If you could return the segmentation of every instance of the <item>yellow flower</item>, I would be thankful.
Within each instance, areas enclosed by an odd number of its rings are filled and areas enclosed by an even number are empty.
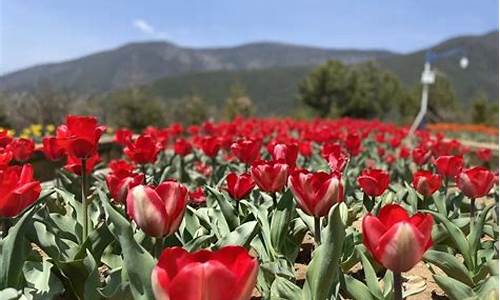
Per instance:
[[[55,126],[52,124],[48,124],[46,127],[46,131],[49,133],[51,133],[55,131]]]
[[[106,130],[107,135],[108,134],[112,134],[114,131],[114,129],[110,127],[107,127]]]

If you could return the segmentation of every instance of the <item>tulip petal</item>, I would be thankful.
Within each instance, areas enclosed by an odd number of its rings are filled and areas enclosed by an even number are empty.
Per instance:
[[[396,204],[390,204],[385,206],[381,209],[378,217],[380,221],[384,224],[386,228],[390,228],[391,227],[395,224],[401,221],[404,221],[409,219],[408,213],[400,206]]]
[[[381,223],[379,219],[369,214],[364,217],[362,222],[363,238],[365,246],[369,249],[369,251],[373,253],[379,243],[380,239],[385,232],[386,228],[383,223]]]
[[[127,200],[127,208],[129,216],[133,218],[140,228],[149,235],[159,237],[166,234],[165,229],[168,216],[165,210],[163,202],[155,191],[149,187],[140,185],[135,187],[128,193]]]
[[[204,263],[195,262],[187,265],[183,268],[180,271],[171,282],[169,286],[168,293],[170,299],[174,300],[178,299],[187,300],[235,300],[235,295],[236,277],[222,263],[212,260]]]

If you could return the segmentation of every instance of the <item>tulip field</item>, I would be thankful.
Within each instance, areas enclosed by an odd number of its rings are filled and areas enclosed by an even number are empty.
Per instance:
[[[99,143],[107,128],[94,117],[69,115],[52,136],[46,136],[38,142],[24,137],[13,137],[6,131],[0,132],[0,299],[146,299],[196,300],[299,299],[377,299],[498,299],[498,175],[495,154],[487,148],[472,149],[441,134],[420,131],[408,137],[408,129],[375,120],[341,119],[334,120],[252,119],[237,118],[230,122],[211,122],[185,127],[178,124],[135,132],[122,128],[113,132],[113,142],[121,148],[122,157],[105,162],[100,156]],[[31,160],[35,151],[43,152],[47,160],[63,164],[52,181],[42,183],[37,178]],[[422,278],[421,269],[430,275]]]

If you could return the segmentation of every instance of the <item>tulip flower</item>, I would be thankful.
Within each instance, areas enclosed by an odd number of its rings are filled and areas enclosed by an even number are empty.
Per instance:
[[[312,146],[310,141],[304,141],[306,142],[301,142],[299,145],[299,152],[302,156],[306,157],[310,157],[312,154]]]
[[[149,235],[155,237],[161,237],[172,234],[177,230],[182,220],[188,199],[188,190],[181,184],[174,181],[165,181],[154,188],[149,186],[141,185],[136,186],[129,191],[127,197],[127,213],[144,232]]]
[[[475,214],[475,199],[486,196],[489,192],[493,186],[495,182],[495,177],[494,173],[487,169],[483,167],[475,167],[463,171],[457,176],[456,181],[458,187],[462,192],[463,194],[471,199],[471,218],[473,218]]]
[[[315,217],[315,237],[317,244],[321,243],[320,229],[320,217],[326,216],[333,205],[343,200],[343,187],[341,183],[339,175],[334,173],[330,174],[323,172],[315,172],[313,173],[306,170],[296,170],[289,176],[289,186],[300,208],[307,214]]]
[[[174,146],[174,150],[175,154],[179,155],[179,156],[183,157],[187,155],[192,152],[192,147],[190,143],[184,139],[182,138],[178,138],[175,143]]]
[[[65,153],[65,149],[61,147],[60,146],[58,142],[56,137],[50,136],[52,137],[44,137],[42,140],[43,147],[42,150],[44,154],[49,160],[56,161],[64,157]]]
[[[412,152],[412,156],[415,163],[420,166],[426,163],[430,158],[432,154],[432,152],[428,149],[424,147],[420,146],[415,148],[414,148]]]
[[[190,191],[189,194],[189,204],[191,204],[193,206],[198,207],[204,205],[206,202],[206,196],[202,187],[197,187],[194,191]]]
[[[250,174],[246,173],[241,175],[237,175],[236,173],[232,172],[227,175],[226,179],[227,189],[226,189],[229,194],[233,199],[238,201],[248,196],[255,186],[255,183],[253,179]]]
[[[432,245],[432,239],[431,235],[433,224],[433,217],[429,214],[418,213],[410,217],[402,207],[396,204],[391,204],[383,207],[377,217],[369,214],[363,218],[362,225],[363,240],[364,244],[375,260],[388,269],[394,272],[394,281],[395,299],[402,299],[401,291],[401,272],[405,272],[411,269],[420,261],[424,254]]]
[[[382,195],[385,191],[390,183],[390,179],[389,175],[386,171],[379,169],[366,169],[362,171],[362,173],[357,180],[359,185],[365,194],[371,197],[376,197]]]
[[[124,152],[130,160],[138,164],[143,165],[149,163],[154,163],[160,150],[159,146],[156,139],[153,136],[145,134],[147,135],[141,135],[134,141],[129,142],[125,148],[124,147]]]
[[[68,158],[66,163],[64,166],[65,169],[70,172],[76,175],[81,176],[84,174],[82,171],[82,160],[74,156],[68,154]],[[94,155],[86,159],[85,162],[85,174],[90,174],[96,165],[100,162],[101,162],[100,156],[96,152]]]
[[[151,274],[151,279],[153,290],[156,300],[173,300],[177,299],[188,300],[249,300],[256,283],[258,271],[258,260],[249,255],[246,249],[240,246],[225,246],[215,251],[203,250],[191,253],[180,247],[165,248]]]
[[[426,197],[429,197],[441,187],[441,178],[438,174],[434,174],[429,171],[417,171],[413,176],[413,180],[412,184],[416,191]]]
[[[260,151],[262,144],[261,140],[249,139],[243,139],[233,143],[231,146],[231,150],[234,155],[242,162],[246,164],[252,164],[256,160],[260,158]]]
[[[35,144],[32,139],[22,138],[17,138],[19,139],[14,139],[7,147],[12,153],[15,160],[20,161],[28,161],[35,150]]]
[[[321,154],[325,160],[327,160],[331,171],[338,174],[342,173],[347,165],[349,158],[349,156],[339,144],[325,144],[322,149]]]
[[[295,144],[276,144],[273,149],[272,154],[273,161],[274,160],[283,163],[289,164],[288,165],[292,168],[294,168],[296,164],[297,156],[298,158],[298,146]]]
[[[41,186],[40,182],[34,179],[34,172],[32,167],[29,163],[22,166],[12,166],[0,171],[0,217],[16,217],[24,210],[38,199],[41,191]]]
[[[0,147],[4,148],[11,143],[13,139],[11,135],[8,130],[0,129]]]
[[[89,158],[97,153],[97,148],[100,137],[105,130],[105,126],[98,126],[96,118],[91,116],[82,116],[68,115],[66,118],[66,124],[60,125],[57,129],[57,135],[56,135],[61,147],[65,148],[68,154],[79,159],[85,159]]]
[[[287,164],[274,161],[257,161],[252,164],[251,170],[251,174],[255,182],[260,189],[265,192],[271,193],[275,193],[281,191],[285,186],[287,182],[289,166]]]
[[[345,146],[352,157],[357,156],[361,151],[361,138],[359,134],[357,133],[349,133],[345,141]]]
[[[12,161],[13,157],[13,155],[11,151],[7,149],[3,148],[0,147],[0,170],[3,170],[8,167],[9,163]]]
[[[118,144],[122,146],[126,146],[132,139],[132,131],[131,131],[128,129],[124,128],[120,128],[115,132],[115,136],[113,141]]]
[[[438,174],[439,174],[447,179],[451,178],[455,178],[461,171],[463,167],[464,162],[462,157],[458,156],[439,156],[434,162]]]
[[[205,137],[200,140],[200,145],[202,150],[204,154],[211,158],[215,158],[221,147],[221,142],[219,138],[214,136],[208,136],[210,137]]]
[[[491,149],[485,148],[481,148],[476,151],[476,155],[479,159],[480,160],[484,162],[488,162],[490,161],[492,156],[492,152]]]
[[[122,160],[113,160],[109,165],[111,171],[105,178],[106,183],[109,190],[113,198],[116,202],[125,204],[128,191],[132,188],[138,185],[143,183],[144,179],[144,174],[137,174],[133,173],[134,166],[129,164]]]

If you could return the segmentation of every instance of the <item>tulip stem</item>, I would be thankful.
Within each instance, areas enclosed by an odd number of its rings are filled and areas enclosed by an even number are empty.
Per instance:
[[[319,246],[321,243],[321,221],[320,217],[314,217],[314,230],[315,230],[314,234],[314,238],[317,246]]]
[[[475,218],[476,207],[475,202],[475,198],[471,198],[470,201],[470,211],[471,225],[474,220]]]
[[[11,223],[9,219],[10,218],[0,218],[0,228],[1,234],[0,238],[4,239],[5,238],[7,237],[9,228],[11,227]]]
[[[162,252],[163,248],[163,237],[156,237],[155,240],[153,252],[154,252],[153,254],[155,258],[159,259],[160,256]]]
[[[394,272],[394,299],[397,300],[401,300],[403,299],[402,288],[402,278],[401,273],[397,272]]]
[[[81,195],[83,207],[83,229],[81,243],[84,243],[88,236],[88,204],[86,192],[86,176],[87,178],[86,169],[86,159],[82,159],[81,162]]]
[[[272,192],[274,193],[271,193],[272,198],[274,207],[276,209],[278,205],[276,192]]]

